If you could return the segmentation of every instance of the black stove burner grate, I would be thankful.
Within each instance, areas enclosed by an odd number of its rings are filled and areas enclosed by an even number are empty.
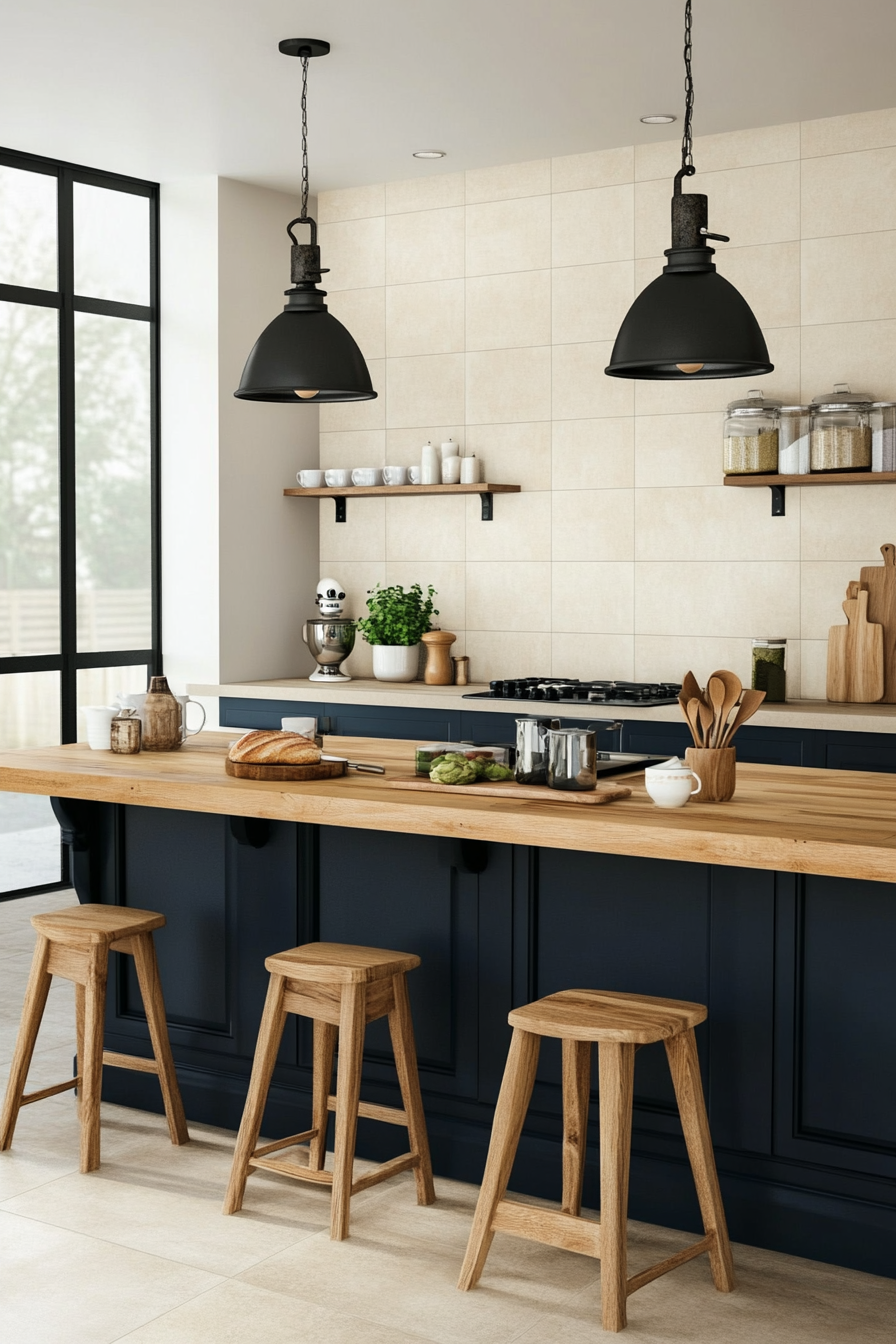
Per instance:
[[[542,702],[567,704],[647,707],[674,704],[681,689],[680,684],[663,682],[638,682],[614,680],[580,681],[576,679],[549,677],[491,680],[489,691],[466,694],[464,698]]]

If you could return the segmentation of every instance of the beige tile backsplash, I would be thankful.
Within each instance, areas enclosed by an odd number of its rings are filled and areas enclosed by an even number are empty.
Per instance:
[[[361,344],[379,397],[373,402],[321,408],[321,465],[347,467],[418,462],[422,443],[452,438],[483,461],[487,479],[521,484],[522,495],[494,498],[495,521],[482,523],[479,497],[351,500],[346,524],[335,525],[331,501],[321,503],[321,566],[341,579],[360,615],[367,589],[376,581],[435,585],[441,626],[455,631],[476,679],[547,672],[578,677],[679,678],[689,666],[701,677],[719,665],[749,676],[751,636],[787,636],[789,689],[810,698],[824,696],[827,629],[840,621],[846,584],[864,564],[880,563],[879,544],[896,540],[896,486],[788,489],[786,518],[771,518],[767,491],[726,489],[721,480],[721,439],[724,405],[757,384],[785,400],[807,400],[842,380],[881,399],[896,399],[896,109],[696,139],[694,189],[710,196],[710,227],[733,240],[716,246],[718,270],[744,293],[764,328],[775,370],[765,378],[668,384],[610,379],[604,375],[616,330],[635,294],[659,274],[669,242],[669,203],[680,151],[675,140],[322,193],[320,200],[321,241],[333,311]],[[360,640],[349,669],[369,674],[370,651]]]

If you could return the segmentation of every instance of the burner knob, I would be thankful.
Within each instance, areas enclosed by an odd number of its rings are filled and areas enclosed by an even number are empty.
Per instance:
[[[587,701],[590,697],[590,693],[588,687],[576,687],[573,692],[574,698],[577,700]]]
[[[551,701],[560,701],[561,688],[554,686],[547,687],[546,698]]]
[[[531,694],[529,687],[523,684],[517,683],[516,689],[514,694],[514,698],[523,699],[529,699]]]
[[[489,684],[491,694],[499,696],[504,694],[504,685],[503,681],[497,680],[491,680]]]
[[[532,700],[542,700],[546,699],[546,692],[544,688],[536,687],[530,692]]]
[[[605,689],[593,690],[588,694],[588,699],[590,703],[601,704],[606,703],[609,697],[609,692]]]

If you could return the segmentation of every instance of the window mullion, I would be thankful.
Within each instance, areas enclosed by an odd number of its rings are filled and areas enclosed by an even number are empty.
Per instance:
[[[61,734],[63,742],[74,742],[77,737],[77,689],[76,666],[77,639],[76,541],[75,385],[74,312],[73,304],[74,282],[73,181],[71,170],[61,169],[59,177],[58,218],[59,290],[60,294],[59,337],[59,474],[60,496],[60,628],[63,665],[61,677]]]

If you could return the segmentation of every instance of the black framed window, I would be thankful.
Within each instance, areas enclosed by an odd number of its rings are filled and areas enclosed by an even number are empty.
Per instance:
[[[109,703],[117,691],[138,692],[161,666],[159,587],[158,185],[0,149],[0,748],[71,742],[83,737],[83,706]],[[0,793],[0,897],[53,888],[67,882],[54,818],[45,798]]]

